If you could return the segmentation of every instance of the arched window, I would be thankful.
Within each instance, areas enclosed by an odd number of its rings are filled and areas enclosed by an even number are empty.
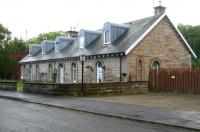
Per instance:
[[[154,60],[151,65],[151,68],[156,69],[160,68],[160,62],[158,60]]]
[[[51,81],[52,81],[52,71],[53,73],[52,69],[52,65],[50,64],[49,64],[48,69],[48,80]]]
[[[40,77],[39,72],[39,67],[40,66],[36,65],[36,81],[39,81],[39,75]]]
[[[142,60],[140,60],[142,59],[138,60],[137,65],[137,80],[142,80]]]
[[[104,77],[103,66],[102,62],[100,61],[99,60],[96,64],[96,82],[99,83],[103,82]]]
[[[21,76],[22,81],[24,79],[25,81],[26,77],[25,79],[26,71],[26,67],[27,66],[23,65],[21,75]]]
[[[59,64],[59,83],[64,83],[64,68],[63,64]]]
[[[29,81],[33,80],[32,79],[32,67],[33,66],[29,65],[29,73],[28,71],[29,77]]]
[[[77,67],[76,63],[73,62],[72,65],[72,82],[77,82]]]

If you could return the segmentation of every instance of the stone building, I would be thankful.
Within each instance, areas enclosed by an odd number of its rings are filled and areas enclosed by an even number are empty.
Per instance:
[[[19,62],[21,65],[21,76],[23,80],[30,81],[50,82],[63,83],[83,83],[81,82],[88,83],[117,82],[124,81],[122,82],[141,80],[148,80],[148,76],[150,68],[157,68],[162,67],[166,68],[173,67],[191,67],[191,58],[196,56],[187,42],[177,28],[171,21],[165,12],[165,7],[159,6],[155,8],[155,15],[150,17],[122,24],[118,24],[107,22],[104,24],[102,29],[97,31],[93,31],[82,29],[80,31],[75,37],[65,37],[59,36],[53,41],[43,40],[40,45],[38,44],[31,44],[29,47],[29,55],[24,58]]]

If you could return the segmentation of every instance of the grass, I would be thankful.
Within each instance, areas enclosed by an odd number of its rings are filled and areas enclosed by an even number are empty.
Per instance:
[[[23,92],[23,87],[24,85],[22,80],[18,80],[20,81],[17,81],[17,91],[22,92]]]

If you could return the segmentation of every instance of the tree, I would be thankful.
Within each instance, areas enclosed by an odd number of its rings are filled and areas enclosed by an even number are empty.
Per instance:
[[[200,55],[200,26],[196,26],[186,25],[179,24],[178,27],[181,32],[188,42],[193,50],[196,54],[198,57],[199,59]]]
[[[40,34],[36,37],[34,38],[32,38],[28,40],[28,44],[39,44],[44,40],[56,40],[54,39],[58,36],[66,36],[66,32],[62,31],[55,31],[57,32],[52,32]]]
[[[14,48],[13,45],[8,45],[1,50],[0,51],[0,79],[7,79],[8,77],[8,71],[10,66],[11,68],[11,65],[13,65],[17,63],[16,61],[11,58],[11,54],[12,54],[14,50],[12,49]]]
[[[1,24],[0,25],[0,49],[4,49],[2,48],[7,47],[5,46],[9,44],[8,43],[11,38],[11,32]]]
[[[15,36],[14,39],[10,40],[9,43],[11,49],[12,47],[12,51],[15,52],[26,52],[26,42],[24,40],[16,38]]]
[[[198,67],[196,66],[200,67],[200,58],[199,60],[200,56],[200,26],[195,26],[187,25],[179,24],[178,27],[180,31],[186,39],[195,53],[196,53],[198,59],[193,59],[193,66]]]
[[[14,48],[12,44],[11,46],[10,43],[9,44],[11,37],[11,32],[1,24],[0,25],[0,78],[7,78],[8,72],[8,67],[13,64],[17,62],[15,62],[13,61],[10,56],[11,56],[12,53]]]

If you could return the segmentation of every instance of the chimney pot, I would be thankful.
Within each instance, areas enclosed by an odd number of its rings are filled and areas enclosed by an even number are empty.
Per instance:
[[[157,15],[165,13],[166,7],[164,7],[160,5],[155,7],[154,8],[155,15]]]
[[[161,0],[157,1],[159,2],[158,6],[154,7],[154,9],[155,15],[157,15],[165,13],[166,7],[162,6],[162,1]]]

